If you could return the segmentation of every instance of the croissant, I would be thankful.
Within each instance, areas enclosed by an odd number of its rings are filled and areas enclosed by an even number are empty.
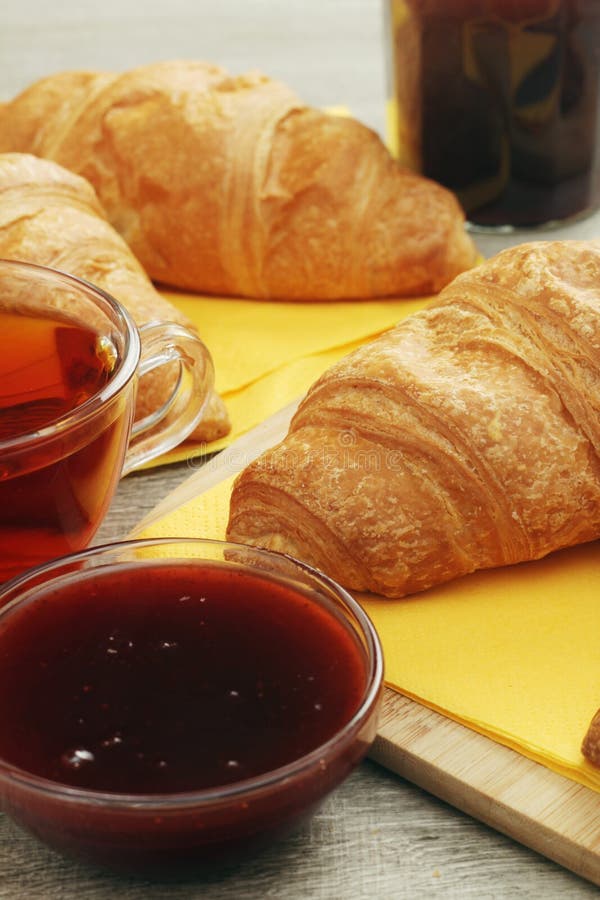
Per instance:
[[[126,244],[108,222],[92,187],[82,178],[52,162],[28,154],[0,153],[0,257],[16,259],[57,268],[89,281],[121,301],[139,327],[155,319],[178,322],[195,331],[194,326],[170,303],[160,296]],[[136,414],[139,418],[161,407],[171,394],[171,384],[163,368],[146,373],[139,383],[136,404]],[[202,416],[192,435],[195,440],[208,441],[229,432],[229,419],[223,402],[213,389],[208,397]],[[171,383],[178,375],[176,365],[171,374]]]
[[[600,537],[600,240],[529,243],[504,251],[451,283],[434,303],[337,363],[315,383],[301,404],[282,443],[248,466],[236,479],[231,499],[228,538],[283,551],[318,567],[349,588],[394,597],[404,596],[474,571],[539,558],[555,550]]]
[[[153,280],[200,292],[241,297],[319,300],[411,295],[435,292],[475,261],[475,249],[464,229],[464,215],[453,195],[444,188],[398,166],[375,133],[351,118],[331,115],[305,106],[289,88],[258,73],[233,77],[216,65],[182,61],[143,66],[122,74],[79,71],[60,72],[35,83],[0,109],[0,151],[30,152],[54,160],[91,181],[113,226],[119,231]]]
[[[600,767],[600,709],[598,709],[592,719],[584,736],[581,747],[582,755],[593,765]]]

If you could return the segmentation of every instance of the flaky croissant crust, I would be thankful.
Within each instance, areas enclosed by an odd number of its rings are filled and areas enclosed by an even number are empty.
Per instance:
[[[228,537],[290,553],[317,566],[349,587],[397,598],[476,570],[543,557],[551,551],[600,537],[600,241],[532,243],[508,250],[455,280],[430,307],[409,317],[393,330],[346,357],[322,376],[302,403],[283,442],[247,468],[238,478],[232,494]]]
[[[234,77],[217,66],[193,61],[174,61],[139,67],[123,74],[100,72],[60,72],[34,84],[0,110],[0,151],[29,152],[50,158],[88,179],[94,186],[113,226],[120,232],[153,280],[200,292],[263,298],[306,299],[360,298],[433,293],[475,261],[474,245],[464,230],[464,216],[454,196],[444,188],[397,166],[376,134],[353,119],[330,115],[305,106],[289,88],[256,72]]]

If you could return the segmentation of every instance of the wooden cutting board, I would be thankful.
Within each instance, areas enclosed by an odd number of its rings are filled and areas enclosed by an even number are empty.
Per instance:
[[[429,792],[600,886],[600,794],[549,770],[514,751],[386,687],[379,732],[370,754],[373,759]]]
[[[371,758],[434,795],[535,850],[600,886],[600,794],[568,779],[391,689],[386,687],[379,732],[370,754]],[[138,532],[179,506],[237,472],[284,435],[297,403],[293,403],[235,442],[207,463],[164,500],[137,528]]]

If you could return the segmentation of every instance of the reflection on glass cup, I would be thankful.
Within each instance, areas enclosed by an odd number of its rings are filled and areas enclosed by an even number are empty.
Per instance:
[[[600,204],[600,130],[599,107],[600,67],[600,0],[386,0],[391,97],[389,108],[390,143],[401,161],[453,190],[461,201],[471,225],[482,230],[547,227],[592,213]]]
[[[200,338],[178,325],[155,323],[138,331],[127,312],[114,299],[85,282],[55,270],[14,261],[0,260],[0,583],[31,566],[87,546],[106,513],[120,476],[179,443],[194,429],[213,381],[212,360]],[[137,382],[147,372],[176,362],[181,366],[170,401],[142,421],[134,421]]]

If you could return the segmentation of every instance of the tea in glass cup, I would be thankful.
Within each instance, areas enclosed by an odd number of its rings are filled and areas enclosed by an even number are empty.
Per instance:
[[[0,583],[39,563],[81,549],[89,543],[105,515],[121,475],[182,441],[194,427],[214,377],[210,357],[200,339],[182,327],[158,322],[149,327],[147,347],[126,310],[112,298],[87,283],[54,270],[15,261],[0,261]],[[172,361],[178,358],[185,373],[178,381],[172,401],[187,393],[178,419],[166,418],[173,404],[147,417],[147,421],[134,423],[136,385],[143,372]]]

